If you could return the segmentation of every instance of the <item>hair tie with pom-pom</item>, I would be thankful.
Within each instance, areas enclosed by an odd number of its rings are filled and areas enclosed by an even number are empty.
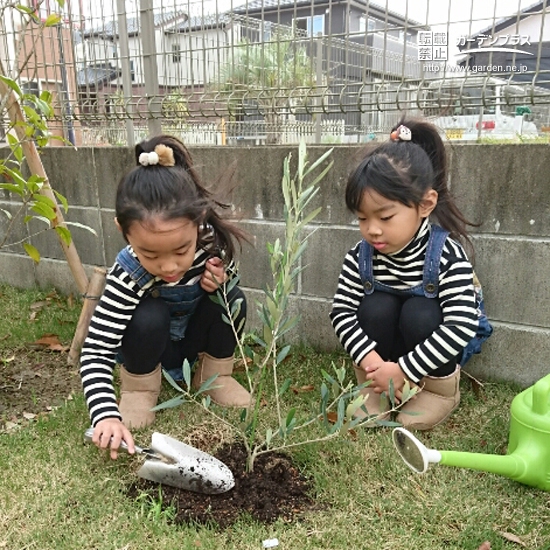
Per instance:
[[[139,162],[142,166],[155,165],[159,163],[159,155],[154,151],[150,152],[144,152],[140,154],[138,158]]]
[[[173,149],[163,144],[160,144],[155,147],[154,151],[148,152],[142,152],[137,159],[142,166],[158,165],[170,167],[175,165]]]
[[[393,141],[411,141],[412,137],[411,131],[408,127],[404,125],[399,125],[390,135],[390,139]]]

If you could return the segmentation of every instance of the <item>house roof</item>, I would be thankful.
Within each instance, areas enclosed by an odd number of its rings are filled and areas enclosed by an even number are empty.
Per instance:
[[[177,33],[180,32],[186,32],[211,28],[223,27],[231,20],[227,14],[210,14],[212,15],[200,16],[192,16],[185,20],[167,29],[167,32]]]
[[[519,21],[527,18],[540,11],[544,8],[545,1],[539,1],[525,8],[512,16],[509,16],[501,19],[494,24],[487,27],[474,34],[473,38],[492,32],[497,33],[515,24]],[[458,48],[463,49],[466,45],[462,45]]]
[[[84,37],[88,38],[92,36],[100,36],[109,39],[113,39],[118,37],[118,20],[107,21],[100,25],[85,32]],[[181,18],[188,18],[187,13],[180,10],[178,11],[163,11],[154,13],[154,23],[155,27],[159,27],[163,25],[172,23]],[[127,17],[127,25],[128,35],[134,35],[140,32],[139,17]]]
[[[113,80],[119,75],[119,71],[107,65],[103,65],[103,66],[87,67],[78,71],[76,75],[77,85],[79,87],[91,87],[96,88],[101,84],[105,84]]]
[[[343,0],[250,0],[246,5],[240,6],[233,9],[233,13],[244,14],[248,14],[262,11],[267,12],[274,11],[277,9],[288,9],[292,7],[304,7],[313,5],[334,5],[339,3]],[[402,14],[386,9],[386,7],[374,3],[369,0],[350,0],[358,9],[368,8],[368,12],[377,17],[383,19],[387,17],[394,22],[406,23],[409,25],[423,28],[427,27],[421,23],[405,18]],[[344,0],[347,4],[349,0]]]

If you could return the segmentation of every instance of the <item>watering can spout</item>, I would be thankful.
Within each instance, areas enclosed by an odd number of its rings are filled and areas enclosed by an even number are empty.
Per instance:
[[[441,457],[440,463],[448,466],[461,467],[501,475],[515,480],[519,480],[525,475],[526,469],[526,465],[522,457],[514,454],[504,455],[496,455],[450,451],[440,451]]]

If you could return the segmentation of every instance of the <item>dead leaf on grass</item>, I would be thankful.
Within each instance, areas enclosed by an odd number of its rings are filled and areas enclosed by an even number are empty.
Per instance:
[[[312,385],[306,385],[299,387],[291,386],[291,390],[296,394],[314,391],[315,387]]]
[[[489,541],[485,541],[482,545],[479,546],[478,550],[489,550],[491,549],[491,545]]]
[[[58,352],[65,352],[69,350],[71,346],[62,345],[57,334],[45,334],[40,338],[34,342],[29,345],[35,349],[40,349]]]
[[[523,547],[526,547],[526,544],[517,536],[511,533],[505,532],[498,532],[498,534],[504,538],[509,541],[517,544]]]
[[[36,418],[37,416],[37,415],[33,413],[23,412],[22,415],[26,420],[31,420]]]
[[[49,304],[49,301],[47,300],[43,300],[35,302],[29,306],[32,312],[33,311],[38,311],[42,309]]]

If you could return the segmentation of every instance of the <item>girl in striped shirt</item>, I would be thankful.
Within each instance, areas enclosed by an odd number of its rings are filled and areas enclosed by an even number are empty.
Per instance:
[[[223,321],[225,308],[209,299],[233,274],[234,239],[239,240],[245,236],[237,227],[218,214],[218,204],[202,185],[183,143],[171,136],[158,136],[136,146],[137,166],[121,179],[117,190],[115,222],[128,244],[118,255],[107,276],[106,286],[95,310],[81,354],[81,379],[94,430],[93,441],[101,448],[110,447],[112,458],[116,458],[121,441],[126,441],[130,452],[134,452],[134,444],[129,428],[139,428],[152,424],[155,414],[150,410],[156,405],[161,384],[161,367],[177,379],[182,379],[182,363],[187,359],[191,365],[196,361],[192,384],[195,389],[213,375],[218,375],[214,388],[206,392],[218,405],[244,407],[250,404],[250,394],[231,376],[236,337],[231,326]],[[244,295],[236,285],[227,294],[237,313],[234,325],[242,330],[246,313]],[[113,385],[113,371],[116,362],[120,363],[120,400],[118,404]]]
[[[459,404],[460,359],[469,342],[475,337],[479,322],[474,287],[472,266],[460,242],[469,243],[466,229],[467,221],[457,208],[447,187],[447,169],[444,145],[436,127],[424,121],[404,120],[392,131],[390,140],[370,150],[348,179],[345,195],[347,209],[357,214],[362,241],[349,251],[344,260],[330,316],[336,334],[353,360],[358,383],[371,382],[362,392],[369,397],[359,415],[380,415],[383,419],[389,408],[387,397],[391,380],[398,400],[406,380],[420,386],[423,390],[400,408],[397,421],[409,428],[429,429],[443,422]],[[439,225],[432,224],[430,217],[435,218]]]

